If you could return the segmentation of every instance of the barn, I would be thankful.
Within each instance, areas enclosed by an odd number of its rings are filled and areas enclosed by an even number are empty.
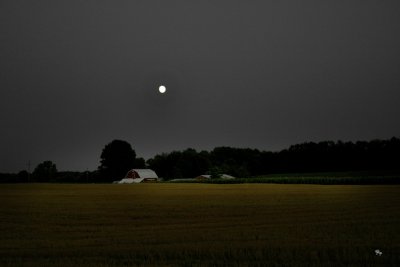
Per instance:
[[[121,184],[130,183],[128,184],[134,183],[153,182],[157,182],[159,179],[157,175],[153,170],[149,169],[132,169],[127,172],[126,177],[117,183]]]

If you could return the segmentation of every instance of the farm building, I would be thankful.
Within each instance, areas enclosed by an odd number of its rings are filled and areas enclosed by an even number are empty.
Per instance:
[[[199,176],[198,176],[194,179],[199,180],[204,180],[211,179],[211,175],[201,175]],[[234,179],[236,178],[232,176],[227,174],[222,174],[220,178],[221,179]]]
[[[126,174],[125,178],[124,178],[116,183],[122,184],[129,183],[129,184],[133,183],[152,182],[157,182],[159,178],[158,177],[157,175],[153,170],[149,169],[132,169]]]

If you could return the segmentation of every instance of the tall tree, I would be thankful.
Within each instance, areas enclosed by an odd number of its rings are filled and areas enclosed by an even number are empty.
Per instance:
[[[129,143],[125,141],[121,140],[113,140],[112,142],[106,145],[102,151],[100,158],[101,158],[100,163],[99,170],[104,181],[110,181],[117,180],[124,177],[127,172],[131,169],[135,167],[136,154]]]
[[[55,164],[51,161],[45,161],[37,165],[33,172],[33,177],[35,181],[40,182],[48,182],[55,178],[57,171],[56,164]]]

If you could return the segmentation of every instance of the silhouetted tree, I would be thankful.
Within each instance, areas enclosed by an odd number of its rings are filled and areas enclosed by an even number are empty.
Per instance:
[[[355,171],[392,171],[400,169],[400,138],[393,137],[389,140],[379,140],[351,142],[334,141],[312,142],[307,142],[290,146],[290,148],[275,152],[260,151],[256,149],[224,147],[216,147],[211,152],[203,151],[199,153],[192,149],[188,149],[182,152],[177,151],[167,154],[156,155],[154,158],[147,161],[148,165],[163,177],[171,178],[192,177],[205,173],[213,167],[218,167],[222,173],[230,174],[237,177],[245,177],[275,173],[312,172],[332,172]]]
[[[181,176],[185,178],[195,177],[199,175],[203,174],[208,170],[210,165],[211,165],[207,157],[207,152],[204,151],[199,153],[194,149],[190,148],[181,152],[178,162],[177,161],[177,166],[180,170]]]
[[[167,180],[173,178],[188,178],[197,176],[204,173],[208,170],[211,165],[209,158],[209,153],[205,151],[197,152],[195,149],[189,148],[181,152],[179,151],[174,151],[170,153],[164,153],[160,155],[157,155],[153,158],[147,161],[148,166],[152,169],[161,177]]]
[[[18,182],[29,182],[29,176],[30,176],[28,172],[29,171],[23,170],[21,171],[17,174],[17,178]]]
[[[147,164],[149,167],[151,169],[155,171],[159,177],[164,177],[162,178],[167,179],[168,168],[167,161],[167,154],[164,153],[160,155],[156,155],[155,157],[148,160],[147,159]]]
[[[34,181],[41,182],[47,182],[51,181],[56,177],[57,171],[56,164],[55,164],[51,161],[45,161],[37,165],[32,174]]]
[[[134,168],[141,169],[146,168],[146,164],[144,158],[140,158],[142,157],[138,158],[135,159]]]
[[[98,169],[101,175],[103,181],[111,181],[120,179],[124,177],[127,172],[131,169],[135,167],[136,154],[129,143],[125,141],[121,140],[113,140],[112,142],[106,145],[102,151],[100,158],[101,158],[100,162],[101,164]]]
[[[212,167],[208,172],[208,173],[212,179],[216,179],[221,178],[221,177],[223,173],[223,171],[218,167]]]
[[[0,183],[13,183],[17,182],[18,177],[17,176],[16,174],[12,173],[0,173]]]

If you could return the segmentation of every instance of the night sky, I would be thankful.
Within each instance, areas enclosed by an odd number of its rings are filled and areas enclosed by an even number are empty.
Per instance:
[[[221,0],[217,1],[164,0],[122,1],[36,1],[0,0],[0,172],[15,172],[26,169],[30,160],[32,169],[43,160],[52,160],[60,170],[93,170],[97,168],[101,151],[105,145],[115,139],[129,141],[139,157],[147,159],[159,153],[191,148],[210,150],[217,146],[247,147],[275,151],[304,141],[341,140],[346,141],[384,139],[400,135],[400,2],[396,0],[322,1],[318,0],[256,1]],[[162,84],[168,88],[166,94],[160,94],[157,87]]]

